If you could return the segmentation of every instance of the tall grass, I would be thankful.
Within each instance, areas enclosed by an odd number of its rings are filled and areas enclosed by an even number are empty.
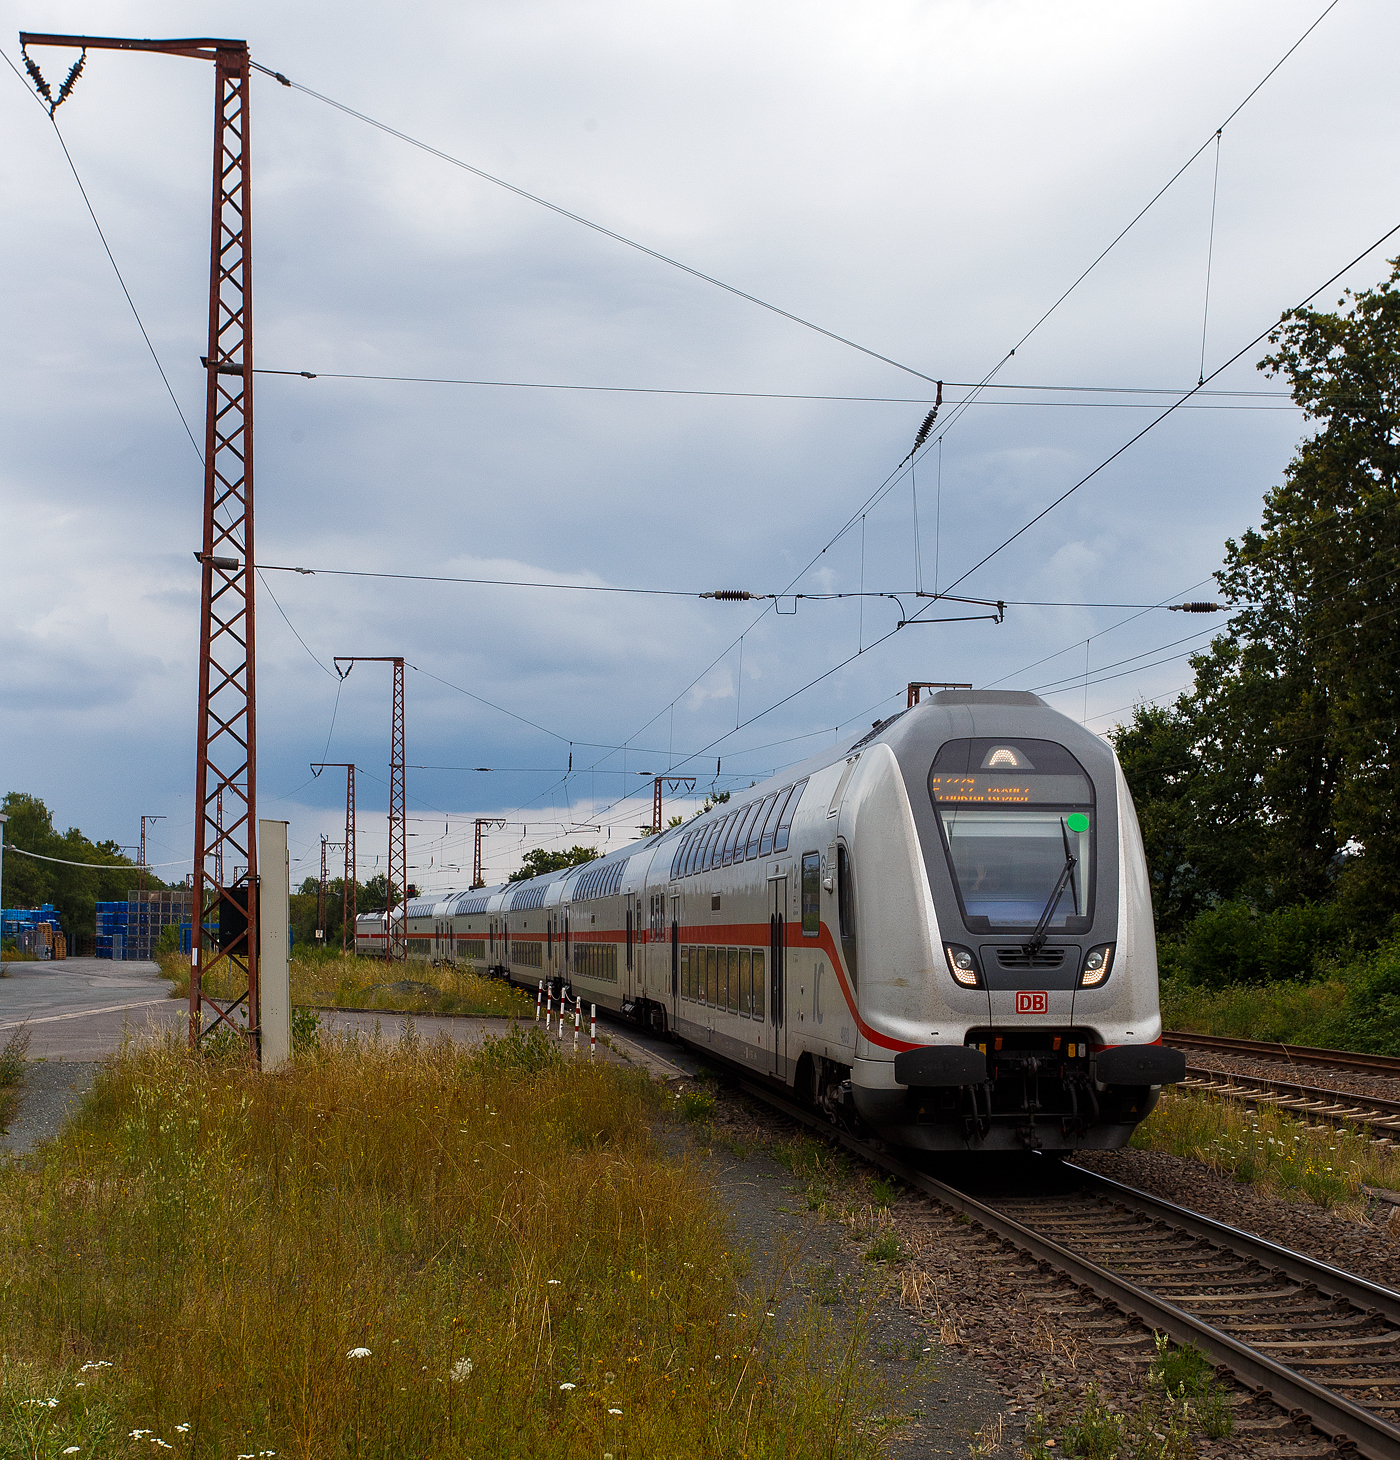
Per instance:
[[[815,1316],[780,1337],[729,1244],[723,1209],[694,1170],[661,1157],[648,1134],[659,1097],[646,1078],[617,1067],[564,1062],[534,1033],[494,1040],[470,1054],[448,1045],[335,1040],[276,1076],[257,1077],[236,1061],[191,1058],[176,1041],[119,1055],[42,1167],[0,1172],[0,1455],[58,1456],[79,1443],[83,1460],[173,1448],[177,1456],[373,1460],[413,1456],[825,1456],[873,1454],[864,1363],[853,1349],[827,1340]]]
[[[1187,1090],[1164,1089],[1157,1107],[1133,1135],[1131,1144],[1139,1149],[1161,1150],[1203,1163],[1220,1173],[1284,1196],[1301,1197],[1323,1207],[1364,1200],[1363,1185],[1390,1190],[1400,1189],[1400,1153],[1346,1127],[1312,1126],[1267,1106],[1252,1110],[1240,1104]]]
[[[389,968],[380,960],[360,958],[334,950],[307,950],[293,955],[289,970],[293,1006],[363,1008],[428,1014],[529,1017],[535,1007],[529,995],[499,979],[488,979],[457,966],[434,967],[419,963],[396,964]],[[172,983],[171,998],[188,998],[191,963],[186,955],[167,952],[156,957],[163,973]],[[225,960],[215,960],[207,970],[202,984],[213,997],[235,998],[244,989]]]
[[[1348,985],[1336,977],[1320,983],[1287,983],[1209,988],[1193,985],[1180,978],[1168,978],[1160,983],[1163,1028],[1230,1037],[1331,1047],[1340,1034],[1348,995]]]

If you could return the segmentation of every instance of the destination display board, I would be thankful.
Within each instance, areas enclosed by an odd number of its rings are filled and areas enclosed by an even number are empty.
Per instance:
[[[1088,779],[1081,775],[984,773],[970,772],[951,774],[935,770],[929,776],[930,791],[935,802],[991,806],[1026,805],[1089,805],[1093,800]]]

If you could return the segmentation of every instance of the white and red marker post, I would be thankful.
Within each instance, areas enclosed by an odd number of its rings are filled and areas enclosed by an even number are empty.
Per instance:
[[[590,1059],[596,1058],[596,1004],[590,1004]]]
[[[537,999],[535,1013],[535,1022],[538,1026],[541,1018],[544,985],[542,980],[540,980],[537,992]]]

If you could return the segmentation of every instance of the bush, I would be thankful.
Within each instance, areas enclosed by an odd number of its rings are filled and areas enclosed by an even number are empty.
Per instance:
[[[1225,902],[1196,915],[1179,945],[1164,944],[1159,950],[1159,967],[1166,976],[1184,977],[1192,983],[1211,988],[1285,981],[1305,982],[1315,977],[1329,955],[1335,956],[1348,942],[1349,929],[1343,911],[1331,904],[1300,904],[1261,914],[1244,902]]]

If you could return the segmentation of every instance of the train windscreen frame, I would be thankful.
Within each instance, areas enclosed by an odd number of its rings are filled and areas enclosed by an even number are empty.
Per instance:
[[[1064,935],[1084,934],[1092,927],[1097,816],[1092,779],[1069,750],[1053,741],[980,737],[946,741],[936,755],[928,776],[929,791],[963,918],[970,932],[1022,936],[1043,925],[1046,932]]]

